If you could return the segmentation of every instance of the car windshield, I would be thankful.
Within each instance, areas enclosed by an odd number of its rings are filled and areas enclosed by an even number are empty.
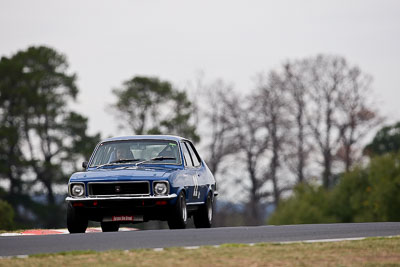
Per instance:
[[[98,148],[89,167],[96,167],[108,165],[127,164],[136,164],[145,162],[145,164],[181,164],[180,155],[177,143],[175,141],[163,140],[126,140],[122,141],[113,141],[101,143]]]

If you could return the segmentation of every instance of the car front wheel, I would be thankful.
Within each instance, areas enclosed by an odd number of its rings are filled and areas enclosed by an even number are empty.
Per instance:
[[[88,220],[85,215],[80,212],[80,211],[73,207],[71,203],[68,203],[67,210],[67,226],[68,230],[71,234],[76,233],[85,233],[86,230],[88,225]]]
[[[187,220],[188,214],[187,216],[187,211],[185,193],[181,191],[178,197],[175,205],[172,210],[172,214],[171,214],[169,219],[168,220],[168,224],[170,229],[182,229],[186,228]]]
[[[213,212],[213,202],[212,193],[210,192],[207,197],[206,203],[202,205],[199,209],[194,215],[193,220],[194,218],[194,223],[196,228],[211,228],[212,224]]]

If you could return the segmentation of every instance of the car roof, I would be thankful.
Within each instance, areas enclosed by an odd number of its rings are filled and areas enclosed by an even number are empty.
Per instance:
[[[108,138],[104,140],[101,141],[101,143],[104,142],[114,141],[131,140],[144,140],[142,139],[151,140],[169,140],[178,142],[182,140],[186,140],[188,139],[179,136],[167,135],[134,135],[132,136],[124,136]]]

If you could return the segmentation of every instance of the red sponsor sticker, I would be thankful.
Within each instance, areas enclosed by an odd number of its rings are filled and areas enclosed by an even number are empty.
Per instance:
[[[134,216],[112,216],[112,221],[134,221]]]

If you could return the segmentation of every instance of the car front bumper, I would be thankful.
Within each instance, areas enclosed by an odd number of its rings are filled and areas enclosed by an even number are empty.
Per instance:
[[[86,201],[107,200],[168,200],[173,199],[177,197],[176,193],[168,195],[160,196],[101,196],[77,197],[68,197],[64,200],[69,201]]]
[[[66,201],[75,208],[77,212],[81,214],[90,220],[97,221],[109,221],[114,216],[134,216],[135,221],[161,220],[166,220],[171,213],[171,209],[173,202],[177,197],[176,193],[171,195],[159,196],[108,196],[96,197],[92,196],[88,197],[67,197]],[[120,222],[123,223],[130,223],[128,222]],[[136,219],[141,218],[141,220]]]

